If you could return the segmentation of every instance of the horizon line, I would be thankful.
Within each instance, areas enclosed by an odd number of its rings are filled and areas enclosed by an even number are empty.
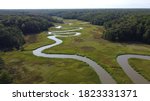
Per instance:
[[[70,9],[150,9],[150,8],[0,8],[0,10],[55,10],[53,9],[58,10],[56,9],[60,10],[64,10],[63,9],[65,10]]]

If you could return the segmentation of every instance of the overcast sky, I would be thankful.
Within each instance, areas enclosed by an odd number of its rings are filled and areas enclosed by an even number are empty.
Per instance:
[[[60,9],[65,8],[63,9],[70,8],[150,8],[150,0],[0,0],[0,9],[57,9],[55,8]]]

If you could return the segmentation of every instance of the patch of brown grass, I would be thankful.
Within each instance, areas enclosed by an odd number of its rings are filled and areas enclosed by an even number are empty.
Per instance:
[[[85,41],[81,38],[75,38],[74,41],[76,42],[80,42],[78,43]]]
[[[86,51],[94,51],[96,49],[94,47],[88,46],[83,46],[82,45],[81,50]]]
[[[27,35],[23,38],[25,38],[25,42],[29,44],[37,42],[37,35],[33,34],[35,35]]]

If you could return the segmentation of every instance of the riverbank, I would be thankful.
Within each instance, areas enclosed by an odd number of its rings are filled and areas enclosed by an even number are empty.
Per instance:
[[[48,32],[48,36],[49,35],[47,38],[51,39],[49,40],[54,40],[55,42],[55,43],[45,46],[43,46],[34,50],[33,49],[33,53],[35,56],[48,58],[52,59],[55,58],[68,59],[72,59],[81,61],[87,64],[96,72],[99,77],[99,79],[102,83],[107,84],[112,84],[116,83],[114,79],[111,76],[111,75],[104,70],[103,67],[102,67],[95,62],[88,58],[87,57],[74,54],[75,55],[65,54],[49,54],[43,53],[44,50],[49,49],[56,46],[61,45],[59,44],[63,43],[63,41],[56,37],[69,37],[67,38],[71,37],[80,36],[78,35],[82,34],[77,31],[84,29],[81,27],[78,28],[75,28],[71,30],[57,31]],[[60,28],[62,27],[61,25]],[[55,28],[57,28],[56,26]]]
[[[96,84],[101,82],[98,77],[94,70],[93,70],[86,64],[82,62],[76,60],[68,59],[49,59],[41,57],[37,57],[32,54],[33,50],[42,46],[55,43],[53,42],[55,41],[47,39],[47,32],[44,32],[38,35],[28,36],[27,41],[27,42],[24,46],[24,51],[17,51],[2,53],[0,53],[5,62],[9,69],[14,75],[14,83],[54,83],[58,84],[63,83],[92,83]],[[75,54],[88,57],[94,61],[99,65],[100,65],[115,79],[117,83],[133,83],[130,79],[124,72],[117,62],[115,57],[119,55],[117,54],[141,54],[150,55],[150,45],[142,44],[135,44],[117,43],[113,43],[102,39],[101,36],[103,32],[103,27],[89,24],[80,24],[84,22],[73,20],[67,20],[64,22],[71,23],[72,23],[72,25],[66,24],[61,24],[62,28],[61,29],[50,28],[49,31],[64,30],[68,30],[73,28],[71,27],[76,27],[80,26],[83,27],[83,30],[80,30],[81,33],[80,37],[75,37],[65,38],[67,37],[61,38],[59,38],[65,42],[59,46],[58,46],[45,50],[44,52],[48,54],[56,53],[65,54]],[[149,66],[143,64],[144,67]],[[65,29],[63,29],[64,26]]]
[[[54,41],[47,38],[47,32],[44,32],[37,35],[30,36],[26,36],[26,42],[27,42],[24,46],[24,50],[22,51],[13,51],[4,53],[0,53],[7,66],[12,73],[14,77],[14,79],[13,83],[26,83],[24,84],[33,83],[43,83],[50,84],[48,83],[61,84],[61,83],[64,84],[64,83],[71,84],[78,84],[82,83],[93,84],[97,84],[101,83],[96,73],[86,64],[82,62],[76,60],[70,59],[48,59],[40,57],[34,56],[32,53],[33,50],[44,45],[46,45],[54,43]]]
[[[81,26],[85,29],[81,30],[82,34],[83,33],[80,37],[72,37],[68,39],[69,38],[61,38],[64,42],[62,45],[57,47],[57,46],[50,49],[45,50],[44,52],[47,53],[70,54],[77,54],[91,58],[92,60],[96,62],[103,67],[104,67],[105,70],[110,73],[115,80],[119,83],[132,83],[132,82],[119,65],[116,60],[116,56],[117,56],[120,54],[129,54],[127,53],[134,54],[141,54],[150,55],[150,46],[145,44],[136,44],[118,43],[113,43],[105,40],[101,38],[101,36],[103,32],[103,27],[89,24],[85,24]],[[69,24],[70,22],[74,23],[74,22],[76,23],[71,26],[75,26],[80,25],[78,21],[74,20],[67,20]],[[65,27],[68,25],[61,25]],[[55,29],[51,29],[54,31],[55,31]],[[62,28],[61,30],[63,30]]]

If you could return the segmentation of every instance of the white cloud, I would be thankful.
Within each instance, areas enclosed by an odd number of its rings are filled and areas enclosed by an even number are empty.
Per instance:
[[[150,0],[0,0],[0,9],[13,9],[11,8],[18,9],[28,9],[26,8],[31,9],[35,9],[33,8],[37,9],[56,8],[150,8]]]

